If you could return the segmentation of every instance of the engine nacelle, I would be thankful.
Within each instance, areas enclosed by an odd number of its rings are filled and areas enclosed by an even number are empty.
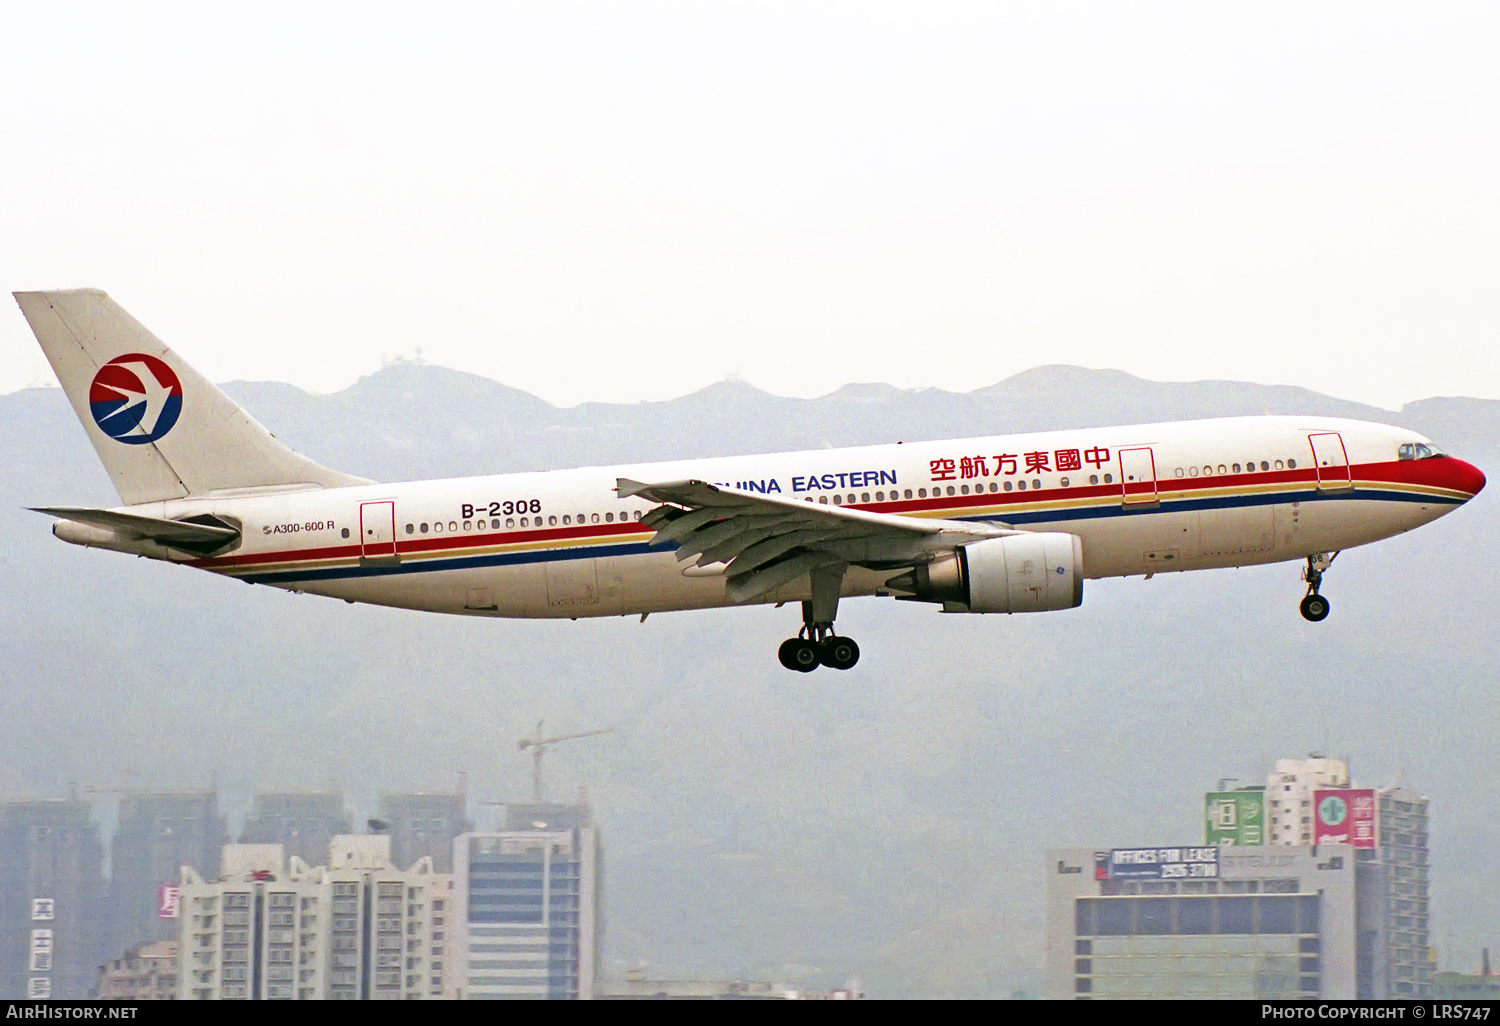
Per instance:
[[[1062,610],[1081,606],[1084,580],[1081,538],[1066,533],[1032,533],[985,540],[964,545],[887,583],[894,590],[910,592],[915,600],[944,603],[947,610],[980,613],[1011,613]]]

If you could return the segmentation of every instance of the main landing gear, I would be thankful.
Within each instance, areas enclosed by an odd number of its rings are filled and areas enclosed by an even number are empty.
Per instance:
[[[841,670],[850,669],[859,661],[860,648],[852,639],[834,634],[834,622],[844,570],[843,566],[818,569],[812,572],[812,600],[801,603],[804,625],[796,637],[788,639],[779,646],[778,655],[781,664],[788,669],[805,673],[810,672],[821,665]]]
[[[1307,564],[1301,576],[1308,584],[1308,590],[1299,607],[1302,616],[1310,622],[1320,622],[1328,616],[1330,611],[1330,602],[1319,594],[1319,590],[1324,572],[1329,568],[1339,553],[1319,554],[1307,557]]]

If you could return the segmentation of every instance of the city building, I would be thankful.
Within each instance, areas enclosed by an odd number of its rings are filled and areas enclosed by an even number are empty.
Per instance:
[[[177,988],[178,941],[174,939],[131,947],[121,959],[109,962],[100,968],[100,976],[94,997],[100,1000],[175,1000]]]
[[[121,795],[117,828],[111,847],[111,951],[120,952],[153,941],[176,940],[178,925],[163,890],[177,886],[182,865],[191,866],[206,879],[218,879],[220,852],[229,839],[224,819],[219,813],[217,792],[210,790],[183,790],[179,791],[126,791]]]
[[[336,835],[331,839],[325,866],[311,867],[276,844],[231,844],[223,849],[221,879],[210,883],[186,866],[181,873],[179,999],[427,999],[444,997],[453,878],[435,872],[426,857],[403,871],[390,862],[390,838],[383,835]]]
[[[465,999],[543,998],[585,999],[594,997],[601,935],[599,908],[601,857],[598,835],[586,804],[532,804],[507,806],[504,830],[463,834],[454,842],[457,942],[452,986]]]
[[[1433,997],[1436,966],[1430,952],[1429,801],[1425,796],[1402,787],[1377,790],[1378,810],[1379,856],[1385,868],[1384,915],[1385,959],[1392,997]]]
[[[1047,853],[1047,982],[1049,998],[1123,998],[1350,999],[1382,996],[1384,985],[1377,956],[1382,938],[1380,866],[1359,861],[1351,847],[1326,845],[1316,849],[1285,846],[1167,847],[1132,849],[1064,849]]]
[[[1276,761],[1275,770],[1267,777],[1266,812],[1269,830],[1267,844],[1306,846],[1313,844],[1313,792],[1320,789],[1335,789],[1351,787],[1347,761],[1314,755],[1305,760],[1285,759]]]
[[[327,858],[330,842],[335,835],[350,835],[353,831],[352,822],[341,791],[320,792],[263,793],[256,796],[240,838],[242,844],[279,844],[288,858],[296,855],[309,865],[320,865]]]
[[[467,795],[463,793],[419,793],[415,794],[390,794],[382,796],[379,807],[379,818],[383,825],[383,831],[391,837],[392,859],[398,865],[408,865],[423,857],[431,858],[435,872],[450,873],[453,866],[453,841],[461,834],[473,831],[475,825],[467,819]]]
[[[11,999],[85,999],[93,992],[99,966],[106,956],[107,914],[103,874],[103,850],[98,829],[85,802],[72,798],[11,803],[0,807],[0,997]]]

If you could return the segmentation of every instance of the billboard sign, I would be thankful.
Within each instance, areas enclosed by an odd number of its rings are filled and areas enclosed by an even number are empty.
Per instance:
[[[174,920],[179,918],[180,898],[180,887],[172,884],[164,884],[159,887],[158,919]]]
[[[1377,807],[1375,792],[1371,789],[1318,789],[1313,794],[1314,816],[1313,843],[1346,845],[1357,848],[1378,848]]]
[[[1205,794],[1205,845],[1262,845],[1266,844],[1264,801],[1264,789],[1256,788],[1242,790],[1209,792]]]
[[[1215,846],[1200,847],[1183,847],[1120,849],[1111,850],[1109,858],[1109,878],[1117,880],[1152,880],[1217,878],[1219,874],[1219,848]]]

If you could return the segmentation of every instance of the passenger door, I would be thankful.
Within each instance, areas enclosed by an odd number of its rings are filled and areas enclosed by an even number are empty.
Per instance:
[[[378,501],[360,504],[361,563],[366,564],[396,563],[394,501]]]
[[[1335,432],[1309,434],[1309,443],[1312,450],[1318,479],[1318,490],[1352,488],[1351,474],[1346,450],[1340,434]]]
[[[1157,489],[1153,450],[1147,446],[1117,450],[1123,503],[1128,506],[1153,504],[1159,501]]]

